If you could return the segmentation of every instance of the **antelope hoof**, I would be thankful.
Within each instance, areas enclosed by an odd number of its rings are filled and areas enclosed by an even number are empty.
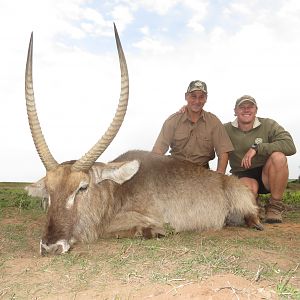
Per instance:
[[[260,223],[256,223],[258,224],[254,224],[253,227],[258,230],[261,231],[265,230],[264,229],[264,226]]]

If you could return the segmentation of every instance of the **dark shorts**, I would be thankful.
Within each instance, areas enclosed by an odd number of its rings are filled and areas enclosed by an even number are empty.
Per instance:
[[[262,181],[262,172],[263,166],[255,168],[249,169],[247,169],[247,170],[234,173],[234,175],[238,177],[239,178],[246,177],[255,179],[258,183],[259,187],[258,192],[258,194],[267,194],[271,192],[264,186],[264,185]]]

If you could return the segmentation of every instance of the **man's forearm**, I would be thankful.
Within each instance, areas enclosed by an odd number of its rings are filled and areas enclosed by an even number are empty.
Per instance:
[[[218,160],[217,169],[216,171],[219,173],[225,174],[228,162],[228,158],[229,156],[227,152],[220,154],[220,156],[218,156]]]

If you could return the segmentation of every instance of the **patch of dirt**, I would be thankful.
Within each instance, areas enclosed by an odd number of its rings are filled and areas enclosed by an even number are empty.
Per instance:
[[[0,286],[0,299],[143,299],[211,299],[215,300],[238,299],[279,299],[276,289],[277,284],[285,281],[300,289],[300,276],[298,268],[300,261],[300,224],[286,220],[283,224],[265,225],[265,230],[261,232],[240,227],[227,227],[220,231],[200,233],[185,233],[160,240],[155,244],[145,241],[136,242],[108,239],[89,245],[77,244],[70,253],[57,257],[40,257],[38,250],[38,240],[44,220],[43,216],[33,220],[15,211],[15,214],[0,219]],[[217,255],[210,262],[208,248],[211,252],[216,251]],[[223,259],[228,265],[221,264],[217,259]],[[196,275],[190,275],[197,271]]]
[[[117,285],[113,284],[105,291],[100,292],[93,289],[87,290],[81,292],[73,293],[72,295],[63,293],[56,297],[59,299],[153,299],[157,300],[162,299],[170,300],[205,299],[223,300],[230,299],[277,299],[276,293],[267,286],[262,287],[252,283],[244,278],[231,274],[225,274],[223,275],[217,275],[213,276],[208,279],[198,283],[190,281],[181,283],[176,281],[172,282],[167,285],[160,285],[156,284],[136,286],[130,285]],[[46,299],[56,299],[51,296],[44,298]]]

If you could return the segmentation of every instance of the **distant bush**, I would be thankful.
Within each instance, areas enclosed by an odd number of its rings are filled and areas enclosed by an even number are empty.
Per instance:
[[[287,204],[295,206],[299,206],[300,208],[300,191],[286,191],[284,194],[283,198],[283,202]],[[270,194],[263,194],[259,195],[260,200],[266,201],[270,198]]]
[[[25,190],[15,189],[0,189],[0,208],[9,207],[16,207],[22,209],[33,209],[40,208],[40,199],[28,196]]]
[[[289,186],[289,183],[293,183],[298,184],[300,183],[300,175],[298,179],[290,179],[288,183]]]
[[[300,206],[300,191],[286,191],[284,194],[283,200],[285,203],[295,205]]]

